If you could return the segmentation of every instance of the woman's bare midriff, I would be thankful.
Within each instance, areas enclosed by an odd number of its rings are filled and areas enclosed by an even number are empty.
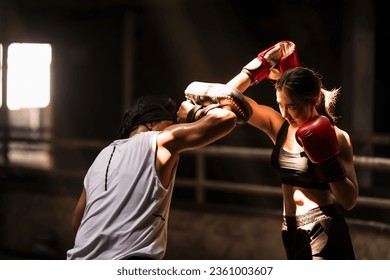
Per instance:
[[[283,215],[288,216],[293,216],[306,214],[310,210],[314,208],[324,206],[333,203],[329,190],[321,190],[305,188],[296,187],[282,184],[282,189],[284,204]]]

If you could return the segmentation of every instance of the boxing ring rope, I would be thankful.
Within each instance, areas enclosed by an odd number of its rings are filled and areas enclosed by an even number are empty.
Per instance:
[[[205,161],[208,156],[216,157],[233,158],[252,159],[269,161],[271,153],[271,149],[263,148],[224,146],[211,145],[206,147],[190,151],[185,152],[186,155],[193,155],[196,161],[195,178],[188,178],[176,177],[176,184],[178,187],[191,188],[195,188],[196,198],[196,202],[201,204],[205,202],[205,190],[215,190],[237,192],[255,194],[261,194],[281,196],[281,188],[278,186],[273,186],[257,184],[237,183],[226,181],[208,180],[206,177],[206,163]],[[73,139],[58,139],[54,140],[44,139],[34,139],[22,137],[0,137],[0,143],[18,142],[35,143],[44,143],[48,144],[52,147],[78,150],[98,150],[107,145],[110,141]],[[360,156],[354,155],[355,167],[363,167],[372,170],[390,171],[390,158]],[[390,208],[390,198],[382,198],[363,196],[358,196],[358,204],[365,206],[385,208]],[[85,174],[86,170],[75,170],[55,167],[49,172],[55,175],[82,178]],[[379,139],[381,143],[383,144],[383,139]]]
[[[271,149],[225,146],[215,146],[211,145],[206,147],[186,152],[195,156],[196,160],[196,172],[195,179],[183,178],[176,178],[176,185],[183,187],[193,187],[196,191],[196,199],[197,203],[201,204],[205,203],[205,190],[219,190],[258,194],[276,195],[281,196],[281,188],[277,186],[260,185],[256,184],[240,183],[236,183],[223,181],[207,180],[205,176],[205,170],[206,166],[205,159],[207,156],[230,157],[248,159],[259,159],[269,161],[272,151]],[[361,156],[354,155],[355,167],[365,167],[374,170],[379,170],[390,171],[390,158],[385,158]],[[359,196],[357,203],[363,206],[386,208],[390,208],[390,199],[363,196]]]

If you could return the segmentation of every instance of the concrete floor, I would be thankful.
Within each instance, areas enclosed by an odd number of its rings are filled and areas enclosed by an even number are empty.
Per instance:
[[[280,234],[281,210],[269,209],[245,209],[235,206],[200,206],[190,202],[185,202],[172,207],[169,221],[168,246],[165,259],[170,260],[286,260]],[[356,256],[360,260],[390,260],[390,224],[349,218],[347,221],[349,225]],[[0,251],[0,260],[52,259],[50,254],[33,255]]]
[[[200,210],[194,211],[183,209],[173,209],[170,216],[168,241],[168,247],[166,257],[168,259],[219,259],[223,260],[234,259],[285,259],[282,243],[280,236],[280,219],[273,213],[252,214],[235,212],[231,210],[224,210],[212,211]]]

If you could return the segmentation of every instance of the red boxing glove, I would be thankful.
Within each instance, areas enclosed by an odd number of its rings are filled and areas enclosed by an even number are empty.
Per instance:
[[[333,182],[341,179],[346,176],[346,172],[342,162],[339,158],[339,153],[340,153],[338,140],[334,129],[328,118],[324,116],[318,116],[313,119],[300,126],[297,130],[295,134],[296,139],[299,145],[303,147],[308,158],[314,163],[318,165],[323,175],[327,182]]]
[[[250,77],[252,81],[251,85],[256,84],[266,78],[273,80],[277,80],[287,69],[301,66],[300,65],[300,61],[298,56],[296,47],[294,43],[290,41],[282,41],[259,53],[258,56],[245,66],[242,71]]]

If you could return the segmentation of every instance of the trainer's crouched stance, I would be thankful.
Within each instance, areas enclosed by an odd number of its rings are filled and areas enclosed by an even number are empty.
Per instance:
[[[67,251],[67,259],[164,259],[167,246],[169,213],[179,157],[182,152],[205,146],[226,135],[236,126],[237,117],[233,112],[220,108],[215,108],[194,122],[175,123],[177,119],[187,119],[189,107],[187,101],[183,102],[178,111],[172,99],[152,96],[143,96],[135,101],[125,112],[119,132],[118,138],[100,152],[89,169],[84,180],[84,187],[74,212],[72,224],[75,235],[74,247]]]

